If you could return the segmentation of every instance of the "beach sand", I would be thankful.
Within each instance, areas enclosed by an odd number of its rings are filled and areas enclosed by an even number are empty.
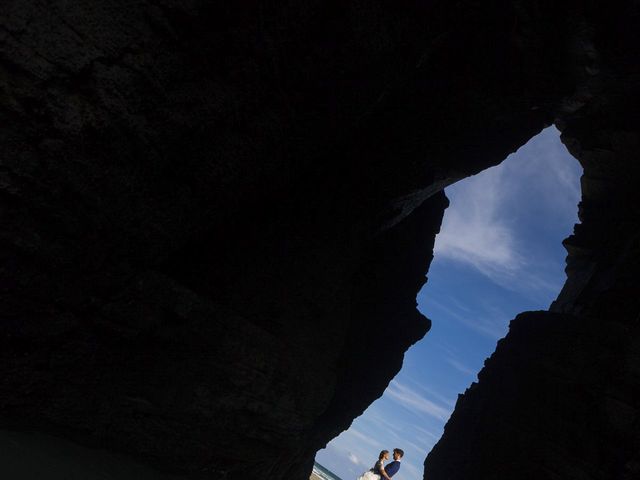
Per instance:
[[[321,477],[318,476],[313,473],[312,473],[310,477],[310,480],[322,480]]]

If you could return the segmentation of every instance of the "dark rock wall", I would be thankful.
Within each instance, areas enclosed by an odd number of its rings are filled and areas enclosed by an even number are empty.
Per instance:
[[[499,162],[553,120],[563,118],[565,139],[586,167],[590,157],[592,205],[582,202],[585,228],[588,214],[612,222],[612,198],[598,170],[606,159],[613,179],[633,190],[634,123],[618,111],[633,112],[627,93],[636,91],[633,56],[633,2],[625,2],[611,15],[603,2],[445,2],[441,1],[223,2],[156,0],[83,2],[8,0],[0,8],[0,260],[0,427],[42,431],[125,453],[163,469],[193,476],[237,478],[305,478],[317,449],[349,425],[382,391],[400,367],[404,351],[427,332],[430,322],[415,310],[415,295],[423,283],[446,202],[442,187]],[[556,308],[575,316],[579,298],[590,298],[585,284],[623,271],[606,269],[625,258],[614,252],[600,262],[603,242],[612,241],[633,258],[633,223],[620,222],[619,237],[594,222],[590,235],[577,233],[569,266],[571,278]],[[393,347],[375,359],[360,354],[388,340],[389,325],[397,325]],[[607,128],[601,142],[627,154],[623,162],[594,139]]]
[[[585,167],[580,217],[582,222],[565,242],[569,255],[567,261],[568,282],[549,312],[531,312],[522,314],[511,323],[510,331],[479,375],[479,383],[471,386],[461,398],[441,440],[425,461],[425,479],[518,478],[634,479],[640,476],[640,293],[639,275],[640,217],[638,188],[640,173],[635,159],[640,143],[636,111],[619,106],[618,114],[626,121],[603,125],[593,118],[566,125],[562,139]],[[629,106],[638,105],[637,96],[624,97]]]
[[[617,11],[602,8],[597,19],[585,17],[591,39],[592,78],[582,92],[587,101],[580,106],[567,103],[557,119],[563,142],[584,168],[579,216],[581,222],[564,244],[567,249],[567,282],[548,312],[527,312],[512,321],[509,331],[472,386],[460,397],[444,434],[425,462],[425,479],[602,479],[631,479],[640,478],[640,282],[640,170],[637,159],[640,142],[639,40],[636,25],[640,12],[637,8]]]

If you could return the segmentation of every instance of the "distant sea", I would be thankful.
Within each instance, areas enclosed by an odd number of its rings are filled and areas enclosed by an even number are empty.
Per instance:
[[[343,480],[335,474],[316,462],[314,462],[313,473],[314,474],[319,477],[323,480]]]

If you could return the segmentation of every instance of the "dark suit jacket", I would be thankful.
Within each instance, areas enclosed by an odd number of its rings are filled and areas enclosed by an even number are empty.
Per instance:
[[[389,477],[391,477],[399,471],[400,467],[400,462],[398,461],[394,461],[385,466],[385,471]]]

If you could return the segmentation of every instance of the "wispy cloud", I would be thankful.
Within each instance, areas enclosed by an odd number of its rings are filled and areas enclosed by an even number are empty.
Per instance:
[[[536,208],[542,208],[570,233],[571,225],[577,221],[576,212],[580,194],[578,184],[580,168],[575,160],[570,160],[559,141],[557,129],[548,129],[523,147],[517,156],[447,189],[452,204],[445,213],[441,231],[436,240],[435,249],[436,255],[474,268],[500,286],[513,290],[558,291],[560,286],[557,280],[550,280],[550,276],[540,268],[541,259],[532,257],[531,240],[521,229],[524,215],[536,215]]]
[[[416,443],[404,439],[402,448],[405,450],[410,449],[416,453],[424,458],[426,454],[433,446],[433,441],[427,445],[419,445]]]
[[[416,413],[423,413],[442,421],[445,421],[450,415],[450,409],[444,407],[424,397],[414,390],[394,380],[392,380],[384,394],[397,403],[410,410]]]
[[[357,441],[369,445],[378,450],[382,450],[382,444],[375,439],[363,433],[352,427],[344,433],[344,435],[351,436]]]
[[[445,213],[442,227],[435,244],[435,254],[471,266],[499,284],[513,277],[524,264],[524,259],[517,250],[515,235],[501,212],[504,194],[503,183],[503,170],[495,167],[465,181],[464,189],[452,187],[455,193],[450,207]]]
[[[471,376],[475,376],[477,372],[474,370],[466,366],[465,364],[453,357],[446,357],[445,360],[446,362],[460,372]]]
[[[508,323],[511,318],[507,315],[498,311],[494,307],[488,311],[484,309],[479,309],[476,313],[472,314],[467,312],[459,312],[454,308],[450,307],[448,301],[439,301],[434,297],[430,297],[424,302],[429,305],[438,309],[448,317],[473,330],[493,340],[496,340],[505,336],[507,332]]]
[[[373,467],[379,450],[364,445],[358,441],[354,441],[352,437],[348,437],[342,434],[327,445],[325,449],[319,451],[317,457],[321,464],[336,472],[347,470],[355,476],[361,473],[363,469]]]
[[[547,298],[561,287],[557,258],[549,256],[545,245],[536,250],[534,239],[540,233],[546,233],[545,241],[560,235],[574,223],[578,196],[577,177],[580,173],[574,160],[568,161],[563,146],[557,142],[557,133],[550,129],[524,146],[517,158],[511,158],[498,167],[446,189],[453,202],[446,213],[442,230],[436,241],[436,261],[432,273],[443,271],[458,275],[464,269],[451,267],[468,267],[508,290],[496,289],[490,282],[480,283],[475,273],[464,283],[444,282],[438,290],[424,291],[419,300],[420,305],[434,309],[428,313],[443,324],[450,322],[456,334],[474,332],[482,336],[473,336],[473,345],[459,338],[437,337],[448,330],[434,328],[430,338],[441,363],[437,375],[426,375],[422,357],[405,363],[402,372],[388,387],[384,396],[377,401],[343,433],[318,453],[318,461],[346,479],[353,478],[374,464],[380,449],[403,448],[406,452],[399,478],[422,478],[422,462],[428,449],[437,442],[456,399],[456,392],[461,391],[477,372],[470,368],[488,355],[478,345],[492,346],[493,342],[505,334],[515,308],[511,303],[499,306],[498,297],[504,297],[515,303],[526,297],[528,304],[536,305],[532,292],[537,296]],[[414,374],[406,367],[413,362],[421,369]],[[438,285],[434,277],[426,287]],[[481,288],[476,289],[459,286],[473,286],[475,281]],[[470,331],[462,333],[459,324]],[[545,217],[533,219],[537,213]]]
[[[421,436],[425,436],[431,439],[436,441],[439,439],[439,435],[436,434],[424,428],[414,425],[413,427],[420,435]]]
[[[581,194],[578,179],[581,174],[581,168],[576,160],[571,159],[566,149],[561,143],[559,138],[560,132],[554,127],[550,127],[532,139],[522,148],[523,152],[522,158],[518,161],[506,163],[505,167],[510,173],[516,171],[525,178],[535,178],[537,183],[533,186],[538,190],[540,202],[552,205],[554,210],[557,214],[575,217],[577,206],[577,202]]]
[[[398,421],[392,422],[388,421],[385,417],[377,413],[367,411],[367,421],[371,422],[384,433],[385,438],[389,437],[395,440],[400,440],[401,438],[397,431],[402,428],[402,424],[397,422]]]
[[[401,373],[401,374],[396,381],[406,381],[412,384],[418,390],[424,392],[428,396],[436,399],[453,409],[456,401],[451,398],[436,392],[429,388],[428,388],[422,383],[416,380],[410,376]]]
[[[317,460],[346,479],[356,477],[364,470],[373,466],[380,451],[384,448],[390,450],[395,446],[405,449],[401,474],[402,478],[421,478],[421,463],[441,434],[444,421],[443,414],[448,415],[448,410],[425,398],[402,382],[392,381],[391,390],[401,395],[402,399],[388,397],[389,404],[385,408],[383,398],[372,405],[365,415],[356,419],[350,429],[344,432],[318,453]],[[422,417],[425,409],[425,400],[429,410],[435,405],[438,419],[430,415]],[[411,410],[402,414],[397,406],[398,402]],[[420,420],[416,421],[415,414],[420,415]],[[429,427],[430,423],[438,426]],[[416,409],[415,404],[422,405]]]

